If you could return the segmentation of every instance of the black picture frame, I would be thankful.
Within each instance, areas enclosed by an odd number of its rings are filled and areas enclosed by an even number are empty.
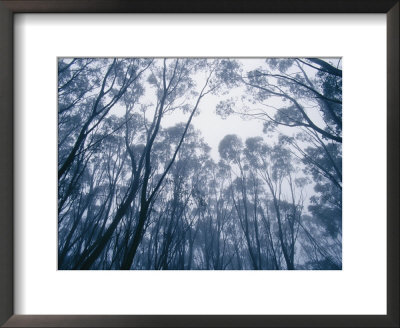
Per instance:
[[[196,1],[174,0],[56,0],[0,0],[0,154],[0,323],[5,327],[198,327],[202,326],[209,327],[399,327],[399,161],[399,7],[399,0],[208,0]],[[91,13],[99,13],[283,13],[385,13],[387,17],[387,315],[258,315],[254,316],[204,315],[116,315],[14,315],[13,298],[14,273],[13,268],[13,178],[14,174],[13,113],[13,16],[17,13]]]

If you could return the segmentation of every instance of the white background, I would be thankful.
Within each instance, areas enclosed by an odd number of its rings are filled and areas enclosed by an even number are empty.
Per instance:
[[[386,314],[386,19],[384,15],[180,15],[100,15],[20,14],[15,17],[15,200],[15,314]],[[343,271],[261,271],[231,271],[227,272],[195,271],[156,272],[152,271],[57,271],[57,138],[57,56],[241,56],[245,57],[292,56],[314,56],[343,57],[343,111],[344,115],[343,150]]]

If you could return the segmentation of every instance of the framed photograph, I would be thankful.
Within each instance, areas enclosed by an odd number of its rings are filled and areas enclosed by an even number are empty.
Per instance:
[[[73,327],[210,326],[321,327],[333,326],[398,327],[399,189],[399,56],[399,1],[308,2],[288,1],[209,3],[110,1],[16,1],[1,1],[1,61],[4,67],[1,79],[1,175],[0,320],[4,327],[68,326]]]

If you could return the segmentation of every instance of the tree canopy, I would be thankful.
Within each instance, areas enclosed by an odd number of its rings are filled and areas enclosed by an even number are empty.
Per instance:
[[[58,269],[79,270],[291,270],[299,269],[324,270],[341,269],[342,199],[342,75],[340,59],[299,58],[245,59],[223,58],[60,58],[58,64]],[[243,137],[240,131],[234,130],[218,141],[218,159],[211,154],[211,148],[204,138],[208,128],[196,125],[196,118],[205,111],[212,111],[217,119],[235,116],[247,121],[261,122],[255,137]]]

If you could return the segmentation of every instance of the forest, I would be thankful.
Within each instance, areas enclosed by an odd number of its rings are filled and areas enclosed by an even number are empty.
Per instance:
[[[58,58],[58,270],[342,270],[342,67],[341,58]],[[217,140],[210,122],[219,122],[227,132]]]

